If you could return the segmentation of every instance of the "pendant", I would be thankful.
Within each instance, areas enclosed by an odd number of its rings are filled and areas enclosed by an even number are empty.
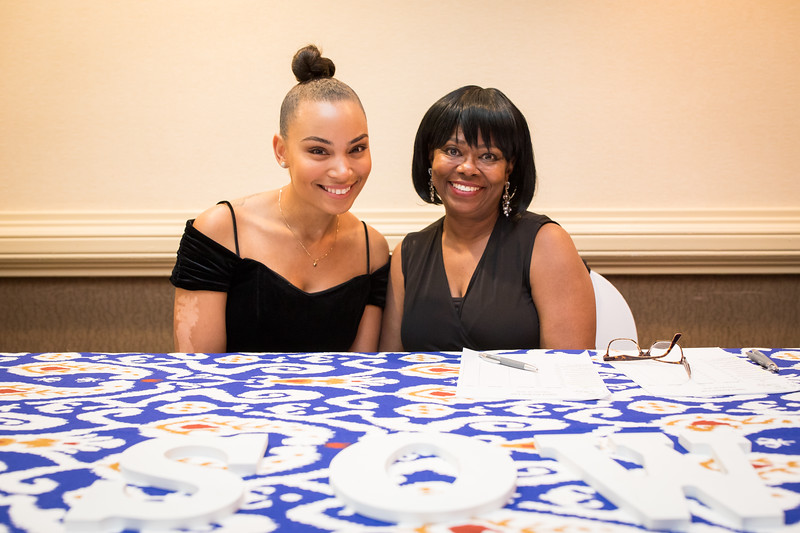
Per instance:
[[[312,264],[313,264],[313,267],[316,267],[318,262],[318,260],[314,260]]]

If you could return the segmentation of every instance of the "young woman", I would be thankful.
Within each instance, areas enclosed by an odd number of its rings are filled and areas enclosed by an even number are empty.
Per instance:
[[[289,183],[278,189],[215,205],[187,224],[171,279],[176,288],[174,314],[175,350],[185,352],[377,351],[388,272],[388,246],[383,236],[348,212],[370,174],[371,161],[366,117],[359,98],[351,88],[333,77],[335,65],[312,45],[299,50],[292,60],[292,69],[299,83],[288,92],[281,107],[279,132],[272,141],[277,163],[289,172]]]
[[[535,191],[536,178],[531,137],[524,116],[500,90],[465,86],[443,97],[428,110],[417,131],[412,162],[412,179],[418,195],[427,203],[444,204],[445,216],[421,231],[409,234],[394,250],[381,343],[381,351],[401,351],[519,349],[551,348],[572,349],[594,348],[595,335],[595,304],[591,279],[567,232],[547,217],[526,211]]]

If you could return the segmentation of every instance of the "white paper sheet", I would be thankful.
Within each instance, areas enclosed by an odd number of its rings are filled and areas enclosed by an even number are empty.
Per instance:
[[[780,375],[767,371],[743,358],[718,348],[684,348],[684,354],[691,367],[693,377],[689,379],[682,365],[665,364],[654,361],[639,361],[615,362],[611,364],[644,389],[650,395],[662,397],[708,397],[741,394],[761,394],[790,392],[800,390],[800,386]]]
[[[543,350],[531,350],[524,354],[502,354],[506,357],[530,363],[538,367],[538,372],[526,371],[484,361],[479,357],[479,353],[465,348],[462,353],[456,392],[456,396],[475,399],[524,399],[547,400],[587,400],[607,397],[610,393],[604,384],[588,353],[575,354],[563,353],[547,353]]]

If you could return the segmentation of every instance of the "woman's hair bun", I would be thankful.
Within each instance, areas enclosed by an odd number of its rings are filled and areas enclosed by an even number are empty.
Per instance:
[[[320,50],[314,45],[309,45],[297,51],[292,60],[292,70],[298,82],[303,83],[311,80],[323,78],[332,78],[335,72],[335,66],[331,59],[322,56]]]

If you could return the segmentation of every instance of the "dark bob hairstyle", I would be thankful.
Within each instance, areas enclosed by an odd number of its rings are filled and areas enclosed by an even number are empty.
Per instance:
[[[526,120],[517,107],[499,90],[471,85],[462,87],[448,94],[433,104],[423,117],[416,135],[412,163],[412,180],[415,190],[422,200],[428,203],[441,204],[438,194],[431,203],[429,188],[429,172],[434,150],[445,145],[455,131],[460,128],[468,145],[476,147],[479,133],[484,141],[500,149],[506,159],[513,163],[513,169],[509,177],[510,191],[513,195],[510,203],[512,216],[516,216],[527,210],[536,189],[536,174],[531,136]]]

